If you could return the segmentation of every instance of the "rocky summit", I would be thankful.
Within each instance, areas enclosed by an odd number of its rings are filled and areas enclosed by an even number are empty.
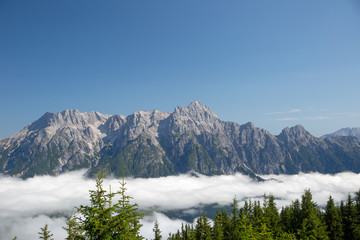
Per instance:
[[[300,125],[290,128],[286,128],[276,136],[263,129],[257,128],[250,122],[243,125],[223,121],[207,106],[196,101],[185,107],[176,107],[173,113],[157,111],[138,111],[128,116],[118,115],[105,115],[97,112],[81,113],[76,110],[68,110],[58,113],[45,113],[42,117],[11,137],[0,141],[0,173],[26,178],[38,175],[57,175],[68,171],[87,168],[90,176],[102,171],[106,174],[122,175],[138,177],[158,177],[196,171],[205,175],[232,174],[238,172],[254,176],[258,174],[295,174],[301,172],[335,173],[345,171],[360,172],[360,138],[355,136],[335,136],[319,138],[313,136]]]

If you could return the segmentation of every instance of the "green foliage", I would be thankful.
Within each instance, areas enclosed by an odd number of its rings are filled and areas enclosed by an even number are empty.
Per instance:
[[[162,239],[161,230],[159,229],[159,225],[157,220],[156,219],[153,230],[154,234],[154,240],[160,240]]]
[[[325,214],[324,218],[326,223],[328,235],[330,240],[338,240],[343,239],[343,235],[342,222],[340,214],[340,210],[335,207],[334,201],[332,197],[330,196],[326,206]]]
[[[137,212],[137,205],[129,203],[131,198],[125,194],[126,189],[125,187],[126,183],[124,179],[120,182],[121,186],[119,192],[111,193],[111,187],[108,194],[103,188],[102,174],[99,174],[96,183],[96,190],[90,190],[90,206],[81,206],[76,209],[83,216],[80,218],[73,218],[68,221],[68,228],[66,228],[67,232],[73,234],[69,239],[81,239],[98,240],[116,239],[125,240],[142,239],[139,233],[141,225],[139,222],[143,215]],[[121,196],[117,203],[113,204],[111,200],[117,195]]]
[[[273,195],[265,196],[262,208],[259,201],[246,201],[243,207],[239,209],[237,200],[234,199],[229,213],[224,210],[216,212],[214,223],[211,227],[205,215],[198,216],[195,226],[185,225],[174,234],[170,234],[168,239],[173,240],[199,240],[203,239],[214,240],[257,240],[261,239],[266,240],[291,240],[295,239],[304,240],[311,239],[315,240],[352,239],[356,240],[360,239],[357,230],[360,226],[360,222],[356,220],[359,216],[357,209],[360,203],[360,192],[356,193],[355,203],[349,196],[346,203],[339,207],[335,206],[333,199],[330,197],[326,207],[325,212],[321,211],[312,200],[312,195],[310,190],[306,190],[302,196],[301,201],[297,199],[289,206],[283,207],[280,214],[277,209]],[[343,232],[342,218],[355,219],[352,226],[353,231],[344,235]]]
[[[342,204],[341,209],[342,221],[343,225],[344,237],[346,239],[360,239],[359,228],[360,228],[358,220],[359,216],[354,203],[350,194],[349,193],[346,204]]]
[[[71,215],[67,221],[66,223],[66,227],[64,227],[64,230],[66,230],[68,237],[67,235],[66,240],[77,240],[84,239],[83,232],[80,225],[75,216],[76,215]]]
[[[39,229],[42,231],[37,233],[41,236],[38,238],[45,240],[55,240],[51,237],[53,236],[48,229],[48,224],[44,224],[46,225],[42,228]]]

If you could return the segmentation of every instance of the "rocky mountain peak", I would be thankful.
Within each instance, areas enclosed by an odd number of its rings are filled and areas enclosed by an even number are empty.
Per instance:
[[[182,115],[183,116],[187,116],[197,121],[203,121],[207,122],[209,121],[213,121],[219,117],[207,106],[197,101],[194,101],[186,107],[177,107],[174,112],[176,114]]]
[[[253,122],[249,122],[245,124],[244,123],[243,128],[251,129],[255,128],[254,123]]]
[[[296,125],[296,126],[289,128],[288,127],[284,129],[278,137],[281,140],[286,143],[291,143],[297,145],[301,144],[302,145],[307,146],[311,141],[317,139],[309,133],[304,127],[300,125]]]

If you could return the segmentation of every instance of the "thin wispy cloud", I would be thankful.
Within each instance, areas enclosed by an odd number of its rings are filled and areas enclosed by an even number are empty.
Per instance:
[[[293,109],[288,112],[291,113],[301,112],[301,109]]]
[[[263,115],[278,115],[292,113],[296,113],[301,112],[301,109],[292,109],[288,111],[284,111],[272,112],[266,113]]]
[[[342,115],[347,117],[356,118],[360,117],[360,112],[345,112],[341,113],[336,113],[333,115]]]
[[[300,119],[298,118],[294,118],[289,117],[285,118],[279,118],[275,120],[282,121],[291,121]]]
[[[306,120],[326,120],[331,118],[327,116],[315,116],[313,117],[309,117],[303,118]]]
[[[200,175],[196,177],[187,175],[174,176],[146,179],[127,179],[127,194],[133,197],[135,202],[139,204],[140,209],[147,213],[142,222],[143,226],[141,230],[142,235],[147,238],[153,238],[152,230],[156,218],[165,237],[170,232],[175,232],[185,221],[181,219],[172,219],[160,212],[176,210],[186,214],[196,213],[200,206],[216,204],[220,207],[230,205],[235,195],[241,206],[247,198],[261,200],[264,193],[272,193],[276,198],[278,208],[288,205],[303,194],[304,189],[310,188],[313,194],[314,201],[320,206],[324,206],[330,194],[338,202],[346,199],[348,193],[354,193],[360,189],[360,174],[350,173],[342,173],[334,175],[328,175],[314,173],[310,174],[286,175],[270,175],[262,177],[271,180],[263,182],[256,182],[246,176],[239,174],[228,176],[206,176]],[[10,239],[16,235],[20,239],[37,239],[39,229],[47,222],[55,239],[64,239],[67,235],[63,229],[66,219],[60,214],[72,212],[75,206],[89,204],[89,189],[95,189],[95,182],[83,177],[84,171],[63,174],[56,177],[40,176],[25,180],[12,177],[0,177],[0,240]],[[104,186],[105,190],[110,184],[113,190],[119,187],[119,179],[104,179]]]

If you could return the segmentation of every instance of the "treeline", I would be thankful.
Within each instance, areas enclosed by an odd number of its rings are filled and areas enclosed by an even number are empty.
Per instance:
[[[204,215],[198,217],[195,225],[183,225],[175,234],[171,234],[168,239],[173,240],[241,240],[255,239],[257,240],[288,239],[314,239],[333,240],[337,239],[356,240],[360,239],[360,191],[356,193],[355,202],[350,194],[349,194],[346,202],[341,201],[340,205],[336,206],[332,197],[330,196],[325,209],[320,209],[312,199],[312,195],[310,190],[306,190],[300,199],[294,201],[290,206],[284,207],[279,212],[276,206],[275,200],[273,195],[265,196],[262,204],[258,201],[246,201],[243,207],[239,208],[237,200],[234,199],[230,212],[223,210],[218,210],[215,216],[214,224],[210,224],[210,220]]]
[[[247,240],[254,239],[259,240],[286,239],[316,239],[333,240],[337,239],[360,240],[360,190],[356,193],[354,198],[349,194],[346,201],[341,201],[340,205],[335,205],[333,198],[329,197],[325,209],[320,209],[313,200],[310,190],[305,190],[303,195],[289,206],[283,207],[279,212],[273,195],[265,196],[262,204],[258,201],[246,201],[243,207],[239,208],[237,200],[234,199],[230,211],[218,210],[213,221],[204,215],[199,216],[194,225],[184,224],[176,233],[168,235],[168,240]],[[126,195],[125,181],[120,182],[120,188],[117,192],[104,191],[102,177],[100,174],[96,182],[96,190],[90,190],[90,206],[75,207],[75,212],[68,220],[65,229],[67,233],[66,240],[110,240],[114,239],[129,240],[144,239],[140,234],[142,214],[138,212],[137,205],[130,202],[131,197]],[[54,240],[47,224],[39,231],[39,239]],[[161,230],[157,220],[153,228],[154,240],[162,240]],[[116,195],[120,197],[114,204],[113,200]]]

